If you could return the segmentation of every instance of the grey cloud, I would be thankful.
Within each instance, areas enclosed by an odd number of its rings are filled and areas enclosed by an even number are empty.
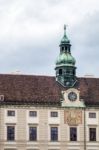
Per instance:
[[[75,54],[77,61],[78,71],[78,75],[83,74],[89,73],[90,74],[94,74],[95,76],[99,76],[99,70],[98,72],[99,64],[99,16],[99,12],[96,12],[92,15],[88,16],[84,18],[82,22],[75,27],[74,27],[71,37],[72,35],[73,41]]]
[[[40,0],[16,0],[2,0],[0,7],[1,14],[0,17],[0,72],[10,72],[15,70],[19,70],[25,73],[40,74],[51,75],[55,75],[54,67],[56,58],[59,53],[59,43],[62,37],[63,33],[63,23],[67,23],[72,21],[73,24],[68,29],[68,35],[71,41],[72,45],[72,53],[75,57],[77,61],[77,75],[82,75],[88,72],[95,73],[98,77],[99,74],[96,68],[98,68],[98,60],[99,54],[98,50],[99,46],[99,28],[98,30],[99,22],[98,18],[99,12],[94,12],[94,14],[86,15],[87,17],[83,16],[83,21],[82,19],[78,22],[74,19],[78,12],[74,12],[73,16],[71,11],[74,5],[70,5],[71,1],[47,0],[42,0],[42,4]],[[66,6],[64,8],[64,2]]]

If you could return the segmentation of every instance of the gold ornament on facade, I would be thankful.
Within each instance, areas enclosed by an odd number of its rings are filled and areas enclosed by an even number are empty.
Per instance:
[[[83,124],[82,123],[82,111],[76,110],[67,110],[69,111],[64,111],[64,123],[72,126],[75,125]]]

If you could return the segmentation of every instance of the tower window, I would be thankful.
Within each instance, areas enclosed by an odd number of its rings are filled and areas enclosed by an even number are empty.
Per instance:
[[[59,75],[62,75],[62,69],[59,69]]]
[[[67,50],[67,47],[65,47],[65,50]]]
[[[70,54],[70,47],[68,47],[68,51]]]
[[[64,47],[62,47],[62,52],[64,49]]]
[[[73,75],[75,75],[75,70],[73,70]]]

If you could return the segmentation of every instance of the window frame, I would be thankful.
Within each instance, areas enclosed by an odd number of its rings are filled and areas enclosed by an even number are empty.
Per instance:
[[[15,125],[7,125],[7,128],[6,126],[7,130],[6,137],[7,141],[13,141],[11,142],[15,141],[15,133],[16,135],[15,130]],[[13,130],[11,134],[11,129],[9,128],[13,128]]]
[[[37,117],[37,111],[34,111],[30,110],[29,113],[29,117]]]
[[[16,113],[15,115],[15,110],[7,110],[7,116],[10,117],[15,117]]]
[[[89,112],[89,118],[92,119],[90,118],[95,119],[96,117],[96,112]]]
[[[97,134],[96,136],[97,131],[96,127],[89,127],[89,140],[90,142],[94,142],[97,141]],[[93,136],[92,134],[94,134],[94,133],[91,132],[94,132],[90,130],[92,130],[95,129],[95,133],[95,137],[93,139],[92,135]]]
[[[37,126],[29,126],[29,140],[30,142],[34,142],[37,141],[37,137],[38,139],[37,134],[37,129],[38,131]],[[33,129],[34,128],[35,129],[34,134],[35,135],[30,135],[34,133],[31,133],[30,129],[31,131],[31,127]],[[32,131],[33,131],[33,130],[32,129]]]
[[[50,129],[50,141],[53,142],[58,142],[59,135],[58,131],[59,133],[58,129],[59,130],[57,126],[51,126]]]
[[[57,118],[58,116],[58,112],[56,111],[51,111],[50,113],[50,117],[52,117]]]

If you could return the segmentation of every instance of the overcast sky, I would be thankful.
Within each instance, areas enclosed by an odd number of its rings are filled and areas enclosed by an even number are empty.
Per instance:
[[[22,75],[23,74],[50,75],[55,75],[54,66],[55,68],[55,61],[59,53],[59,47],[60,41],[63,35],[63,28],[64,24],[68,24],[67,33],[69,39],[70,39],[72,46],[71,51],[76,60],[77,72],[77,76],[83,76],[86,74],[91,74],[95,76],[95,77],[99,77],[99,0],[0,0],[0,73],[11,73],[16,71],[20,71]]]

